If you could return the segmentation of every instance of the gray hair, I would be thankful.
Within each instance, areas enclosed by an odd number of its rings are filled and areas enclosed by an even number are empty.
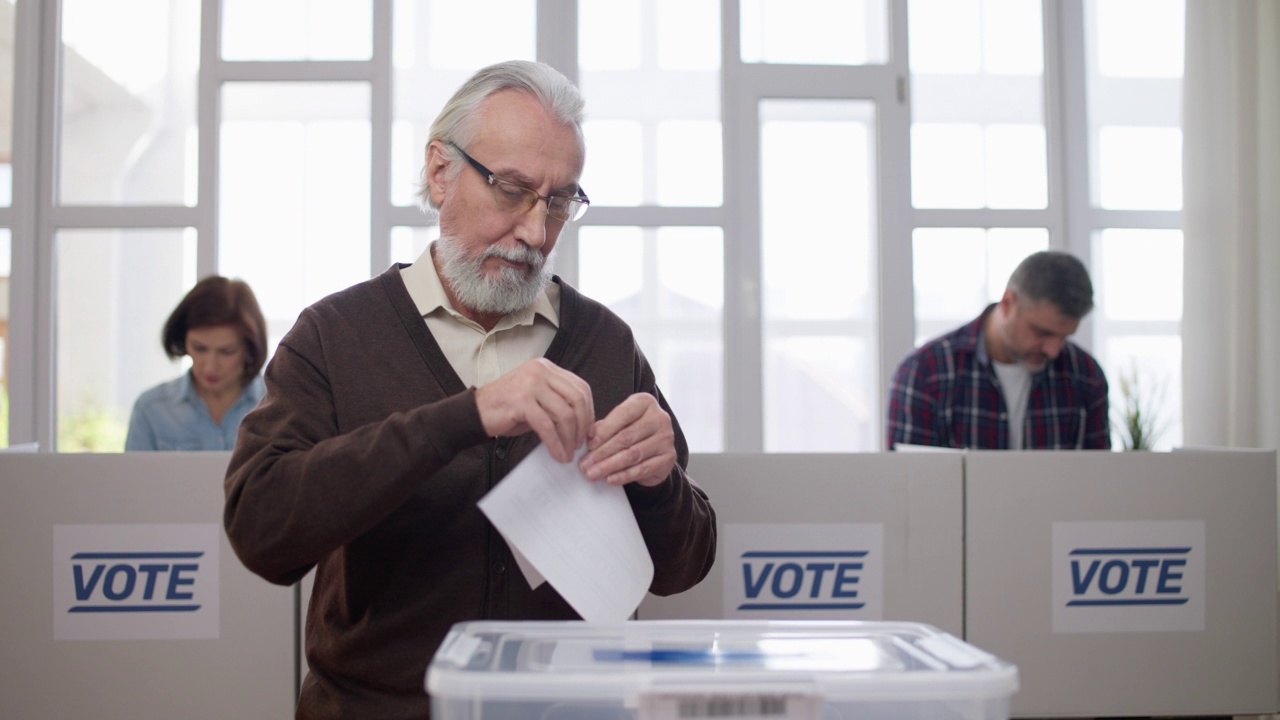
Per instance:
[[[1055,305],[1063,314],[1078,321],[1093,309],[1093,287],[1087,270],[1081,261],[1069,253],[1058,251],[1041,251],[1028,256],[1016,268],[1009,279],[1007,288],[1016,291],[1024,298],[1032,302],[1048,301]]]
[[[550,114],[561,122],[574,128],[582,147],[585,102],[580,90],[559,71],[544,63],[514,60],[491,65],[478,71],[458,89],[445,105],[431,126],[427,146],[436,141],[443,143],[446,155],[453,165],[449,177],[456,177],[461,170],[460,157],[453,146],[469,147],[477,131],[482,105],[491,95],[504,90],[515,90],[527,93],[537,99]],[[438,210],[438,206],[432,201],[427,183],[427,168],[424,161],[417,196],[423,209]]]

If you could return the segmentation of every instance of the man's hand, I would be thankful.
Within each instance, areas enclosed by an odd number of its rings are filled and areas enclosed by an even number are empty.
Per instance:
[[[654,396],[646,393],[638,393],[630,396],[590,429],[587,452],[579,466],[590,480],[603,480],[614,485],[622,485],[633,482],[652,487],[666,480],[675,464],[674,432],[670,415],[663,410]]]
[[[477,389],[475,395],[480,417],[487,433],[492,437],[515,436],[533,431],[546,446],[552,457],[563,463],[571,461],[576,451],[586,441],[595,417],[591,387],[576,375],[541,357],[526,362],[490,383]]]

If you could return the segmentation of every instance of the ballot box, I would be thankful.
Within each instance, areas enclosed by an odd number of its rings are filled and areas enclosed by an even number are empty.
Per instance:
[[[878,720],[916,720],[920,718],[980,720],[1006,719],[1018,682],[1016,667],[929,625],[903,622],[835,621],[668,620],[596,625],[579,622],[472,622],[455,624],[430,663],[425,680],[434,720],[497,720],[535,718],[546,720],[590,720],[678,718],[779,719],[868,718]]]
[[[1213,716],[1268,714],[1277,710],[1277,526],[1275,451],[1208,451],[1164,452],[970,452],[966,454],[966,640],[1018,665],[1022,688],[1011,710],[1018,717]]]
[[[112,454],[0,454],[0,599],[6,611],[0,617],[0,644],[6,658],[0,716],[18,718],[126,717],[141,720],[292,717],[295,700],[295,602],[293,589],[271,585],[245,569],[231,549],[222,528],[223,480],[230,453],[166,453]]]
[[[688,468],[691,478],[706,491],[717,514],[717,558],[708,576],[692,589],[669,597],[646,596],[637,613],[639,619],[844,620],[924,622],[961,637],[963,632],[963,452],[928,453],[802,454],[694,454]]]

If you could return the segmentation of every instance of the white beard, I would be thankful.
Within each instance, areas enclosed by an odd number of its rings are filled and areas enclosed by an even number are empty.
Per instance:
[[[441,235],[436,246],[441,262],[441,277],[463,307],[476,313],[505,315],[528,308],[546,288],[552,277],[555,251],[545,258],[537,251],[526,246],[511,251],[493,244],[477,257],[468,255],[455,238]],[[530,266],[528,273],[506,266],[501,268],[496,278],[488,277],[482,267],[485,260],[494,256]]]

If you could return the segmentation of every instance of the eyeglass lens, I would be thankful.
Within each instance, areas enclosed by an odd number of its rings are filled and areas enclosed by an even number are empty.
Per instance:
[[[538,200],[542,199],[535,190],[494,177],[494,184],[497,191],[497,195],[505,210],[512,212],[526,212],[537,204]],[[575,197],[551,196],[547,203],[547,214],[551,217],[564,221],[574,220],[581,215],[584,205],[580,199]]]

